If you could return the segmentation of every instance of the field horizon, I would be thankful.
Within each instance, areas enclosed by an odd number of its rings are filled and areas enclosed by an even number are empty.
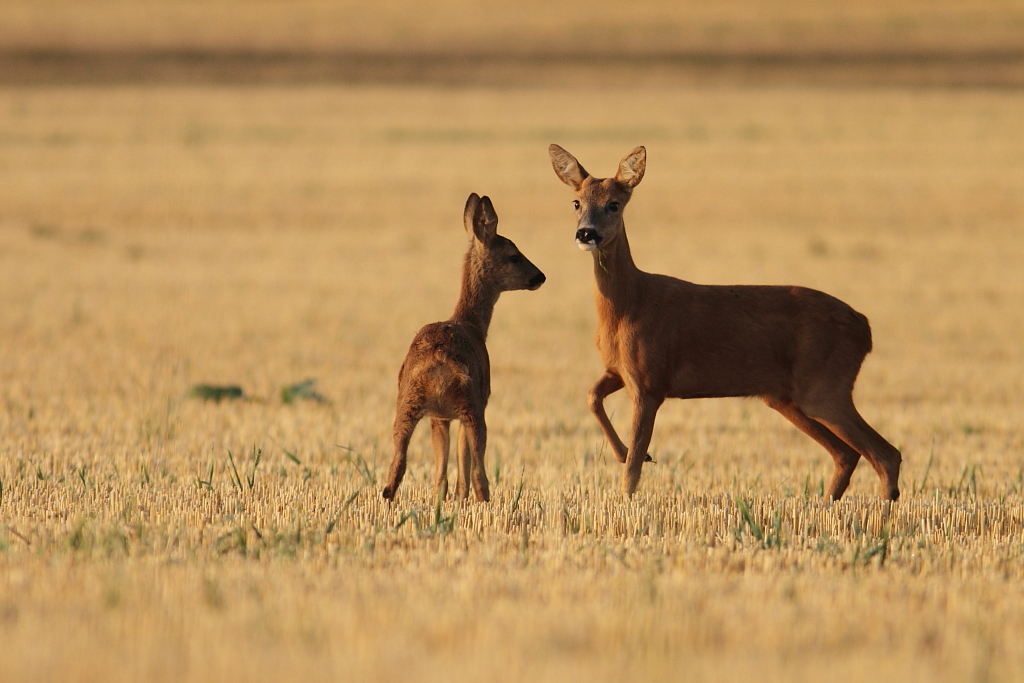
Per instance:
[[[311,0],[216,0],[201,3],[178,0],[92,0],[80,4],[46,0],[12,0],[5,8],[5,21],[0,27],[0,84],[235,83],[417,83],[527,86],[540,84],[568,86],[639,83],[657,87],[715,83],[1021,87],[1024,81],[1024,5],[1018,0],[979,3],[968,0],[891,3],[867,0],[827,7],[809,0],[768,6],[754,0],[730,0],[713,4],[579,2],[549,3],[527,0],[480,3],[464,0],[418,3],[413,12],[404,0],[373,4]]]

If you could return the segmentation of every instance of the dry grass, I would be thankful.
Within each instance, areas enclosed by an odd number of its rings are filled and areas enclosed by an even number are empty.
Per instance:
[[[1017,680],[1024,669],[1024,504],[1021,429],[1024,275],[1024,95],[1017,91],[776,88],[615,89],[82,87],[0,90],[0,680],[560,680],[568,679],[819,680],[824,672],[856,680]],[[648,145],[650,165],[626,217],[639,265],[702,282],[799,282],[835,293],[871,317],[875,340],[856,394],[864,415],[905,452],[904,498],[887,512],[876,496],[877,478],[862,465],[846,500],[830,506],[818,497],[832,464],[825,453],[757,401],[672,402],[662,409],[639,495],[630,502],[618,496],[618,473],[585,406],[585,391],[598,375],[589,259],[574,248],[570,196],[549,169],[545,146],[554,140],[602,175],[638,142]],[[416,432],[407,480],[394,507],[380,501],[398,364],[415,329],[453,309],[462,249],[461,207],[470,190],[491,195],[508,234],[550,278],[539,292],[507,294],[497,306],[490,344],[494,373],[488,458],[495,503],[433,506],[426,429]],[[252,400],[204,403],[185,396],[196,383],[240,384]],[[279,403],[280,388],[309,377],[332,403]],[[619,398],[610,402],[618,425],[629,411]]]

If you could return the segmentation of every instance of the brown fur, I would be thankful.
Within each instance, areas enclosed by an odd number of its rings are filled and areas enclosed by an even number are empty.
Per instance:
[[[467,498],[471,479],[478,500],[489,501],[489,486],[485,470],[486,428],[484,413],[490,394],[490,366],[485,342],[494,307],[501,292],[522,289],[537,290],[546,278],[517,248],[514,243],[496,233],[497,217],[489,198],[470,194],[464,212],[464,223],[471,240],[464,261],[461,293],[452,319],[426,325],[415,336],[399,373],[397,410],[394,425],[395,451],[383,497],[392,501],[405,473],[408,445],[415,426],[425,416],[430,416],[435,462],[435,494],[443,498],[448,494],[447,470],[450,420],[460,420],[457,495]]]
[[[633,189],[644,176],[647,151],[639,146],[623,159],[615,178],[601,179],[590,176],[571,154],[555,144],[548,148],[556,174],[576,192],[577,243],[593,244],[598,319],[597,342],[606,370],[589,393],[589,404],[619,460],[625,463],[624,491],[631,496],[636,489],[652,435],[656,412],[666,398],[759,397],[831,453],[836,467],[827,493],[833,500],[842,497],[860,456],[864,456],[880,476],[884,498],[897,500],[901,454],[862,419],[853,404],[852,391],[863,360],[872,347],[868,319],[838,299],[810,288],[779,286],[703,286],[637,269],[632,259],[622,216]],[[633,401],[632,440],[629,448],[620,440],[604,409],[603,398],[625,386]]]

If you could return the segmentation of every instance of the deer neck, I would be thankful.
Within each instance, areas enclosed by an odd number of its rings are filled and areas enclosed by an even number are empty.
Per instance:
[[[599,301],[619,314],[632,308],[636,303],[636,292],[641,272],[634,264],[625,230],[608,246],[593,250],[595,280],[596,288],[595,294]]]
[[[482,267],[471,250],[467,253],[464,265],[461,291],[457,305],[452,319],[468,323],[479,329],[482,339],[486,339],[494,308],[501,292],[484,278]]]

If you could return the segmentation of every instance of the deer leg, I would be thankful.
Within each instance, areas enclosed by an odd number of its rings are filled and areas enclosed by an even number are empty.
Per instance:
[[[604,407],[604,399],[609,395],[623,388],[624,382],[620,376],[607,370],[588,393],[588,404],[591,411],[595,416],[602,430],[613,450],[616,457],[621,463],[626,463],[628,450],[618,435],[610,421]],[[644,460],[652,460],[648,454]]]
[[[646,452],[652,437],[656,414],[663,400],[654,396],[638,393],[634,398],[634,405],[631,446],[627,456],[623,484],[624,491],[628,496],[632,496],[636,489],[640,478],[643,463],[651,458]]]
[[[880,478],[883,488],[883,496],[889,500],[897,500],[900,495],[898,480],[902,457],[899,451],[874,430],[859,414],[849,396],[835,401],[821,401],[808,405],[801,406],[805,413],[822,424],[868,460]]]
[[[604,407],[604,399],[609,395],[623,388],[624,382],[619,375],[606,371],[604,375],[598,380],[588,393],[588,404],[591,411],[597,419],[602,430],[613,450],[616,457],[621,463],[625,463],[627,459],[627,448],[618,435],[610,421]]]
[[[467,417],[460,419],[461,424],[465,426],[471,459],[471,463],[467,463],[466,479],[472,478],[473,487],[478,501],[485,502],[490,501],[489,486],[485,469],[484,457],[486,446],[486,425],[482,416],[478,417],[471,417]]]
[[[393,430],[395,455],[389,468],[388,482],[383,491],[383,498],[387,500],[393,500],[406,471],[407,457],[407,452],[412,433],[420,418],[415,409],[407,408],[396,413]]]
[[[828,488],[827,494],[831,500],[839,500],[847,488],[854,470],[861,455],[823,425],[807,416],[792,400],[765,396],[763,399],[766,404],[777,411],[803,432],[809,436],[828,451],[834,460],[835,466],[834,474]]]
[[[449,429],[450,421],[436,418],[431,418],[431,430],[435,459],[435,467],[434,490],[436,498],[443,499],[447,497],[448,484],[447,471],[450,442],[450,434]]]
[[[468,497],[470,484],[470,474],[472,470],[472,458],[468,432],[465,423],[460,419],[459,429],[457,439],[457,456],[458,474],[456,492],[456,496],[460,499],[464,500]]]

